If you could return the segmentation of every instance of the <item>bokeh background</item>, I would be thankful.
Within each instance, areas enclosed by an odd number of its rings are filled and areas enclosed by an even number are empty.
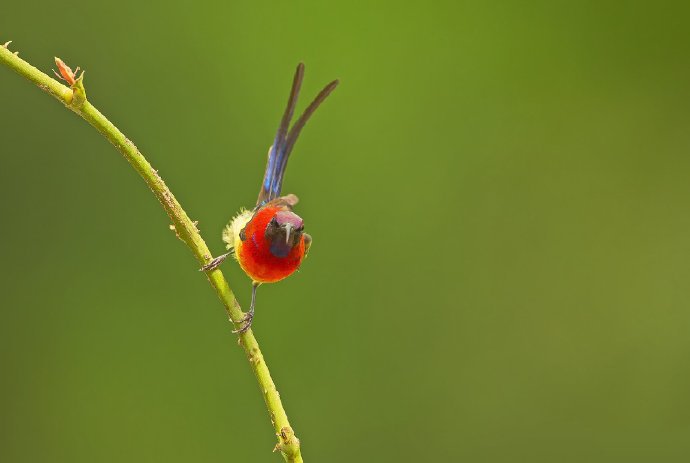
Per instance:
[[[40,69],[50,73],[53,55],[85,69],[88,97],[139,146],[165,179],[217,254],[221,251],[220,229],[237,209],[253,204],[297,61],[307,63],[301,108],[331,79],[341,78],[341,85],[305,129],[288,167],[285,191],[296,193],[315,246],[299,275],[260,290],[255,329],[308,462],[690,462],[690,38],[687,3],[606,2],[139,2],[133,1],[65,3],[42,1],[2,4],[0,39]],[[139,177],[97,132],[35,87],[3,67],[0,78],[0,460],[6,462],[281,462],[260,392],[223,311],[188,250],[168,231],[169,220]],[[241,301],[248,302],[250,283],[233,262],[223,268]]]

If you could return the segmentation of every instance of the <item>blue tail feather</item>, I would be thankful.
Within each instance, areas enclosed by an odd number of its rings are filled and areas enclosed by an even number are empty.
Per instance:
[[[261,206],[271,200],[280,197],[284,174],[289,156],[300,132],[313,113],[338,84],[337,80],[330,83],[324,88],[299,118],[292,128],[288,130],[293,115],[303,78],[304,66],[301,62],[297,68],[293,81],[290,96],[273,144],[269,150],[267,164],[261,189],[257,201],[257,206]]]

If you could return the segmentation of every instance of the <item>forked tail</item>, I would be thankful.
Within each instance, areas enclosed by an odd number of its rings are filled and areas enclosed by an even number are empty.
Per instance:
[[[293,81],[288,103],[282,118],[272,146],[269,151],[265,174],[257,201],[257,207],[280,196],[284,174],[289,156],[301,131],[313,113],[334,89],[340,81],[334,80],[325,86],[291,128],[289,127],[296,105],[304,74],[304,64],[300,63],[297,67]]]

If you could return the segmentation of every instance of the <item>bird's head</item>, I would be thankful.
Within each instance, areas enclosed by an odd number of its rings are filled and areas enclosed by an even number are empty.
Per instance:
[[[270,251],[275,257],[283,258],[287,256],[293,248],[299,244],[303,234],[304,226],[302,218],[291,211],[278,211],[269,222],[265,231],[265,238],[270,242]]]

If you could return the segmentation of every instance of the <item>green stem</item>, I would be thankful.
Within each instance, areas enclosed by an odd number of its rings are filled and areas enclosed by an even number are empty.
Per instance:
[[[89,102],[86,98],[82,74],[71,88],[66,87],[20,58],[0,44],[0,61],[53,96],[92,125],[109,141],[114,145],[144,180],[161,203],[173,223],[178,237],[187,244],[201,265],[208,263],[213,257],[198,230],[162,179],[133,143]],[[239,341],[245,352],[259,384],[278,438],[276,449],[281,451],[285,461],[292,463],[302,463],[299,441],[290,425],[279,395],[254,335],[251,329],[239,335]],[[217,269],[206,272],[207,278],[223,304],[230,319],[236,328],[240,328],[244,314],[221,270]]]

